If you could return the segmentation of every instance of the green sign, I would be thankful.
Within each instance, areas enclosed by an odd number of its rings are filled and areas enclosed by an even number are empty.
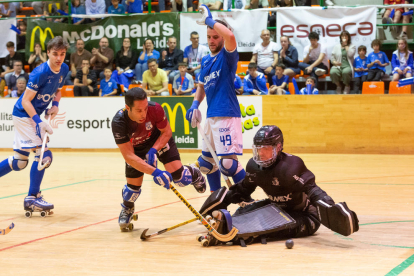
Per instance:
[[[99,48],[99,40],[103,37],[107,37],[109,41],[109,46],[113,49],[115,53],[121,49],[123,39],[127,37],[131,39],[131,48],[140,51],[143,47],[144,41],[148,38],[153,39],[155,49],[167,48],[167,39],[173,36],[179,38],[179,18],[177,13],[163,13],[159,14],[142,14],[127,16],[114,16],[106,18],[90,24],[75,25],[49,22],[42,20],[30,20],[27,28],[26,41],[26,57],[28,58],[31,52],[33,52],[35,43],[40,43],[43,50],[46,50],[47,42],[55,36],[62,36],[71,46],[68,53],[76,52],[75,43],[77,39],[82,39],[85,43],[85,49],[90,50],[93,48]],[[177,38],[177,48],[179,48],[179,41]]]
[[[172,130],[174,140],[178,148],[198,148],[198,137],[197,128],[192,128],[189,122],[185,119],[186,111],[191,107],[194,97],[151,97],[151,101],[157,102],[163,107],[166,114]]]

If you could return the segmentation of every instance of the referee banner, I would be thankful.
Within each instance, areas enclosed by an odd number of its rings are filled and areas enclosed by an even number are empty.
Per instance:
[[[329,58],[331,55],[332,49],[336,44],[340,43],[339,38],[340,33],[345,30],[351,34],[351,43],[357,47],[361,45],[366,45],[368,53],[372,51],[371,46],[371,42],[375,39],[376,31],[376,7],[344,8],[338,7],[326,9],[312,8],[305,9],[301,7],[301,9],[291,8],[281,9],[277,10],[277,41],[279,42],[281,36],[288,36],[292,45],[297,48],[300,61],[304,58],[303,54],[304,47],[310,44],[308,37],[310,32],[316,32],[320,35],[319,43],[327,47]],[[355,55],[358,55],[357,50]]]
[[[249,11],[245,10],[234,10],[230,12],[212,12],[213,19],[219,19],[226,22],[235,35],[237,42],[237,48],[239,52],[252,52],[254,46],[257,44],[262,42],[260,35],[262,30],[267,28],[268,11],[254,10]],[[191,45],[190,35],[194,30],[200,35],[199,43],[202,44],[207,45],[207,26],[197,24],[195,20],[200,20],[201,16],[199,13],[180,13],[180,42],[181,40],[180,46],[181,50],[184,50],[186,46]]]

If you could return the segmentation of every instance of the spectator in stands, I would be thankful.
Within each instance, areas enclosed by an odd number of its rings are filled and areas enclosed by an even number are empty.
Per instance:
[[[383,15],[382,22],[382,24],[390,24],[401,23],[402,21],[402,13],[404,13],[404,8],[400,8],[392,9],[394,8],[388,8]],[[384,5],[404,4],[403,3],[405,2],[402,0],[384,0]],[[391,26],[390,28],[392,32],[396,33],[396,30],[397,32],[399,26]],[[394,9],[394,14],[393,18],[390,17],[391,14]],[[386,25],[382,27],[385,30],[388,26]]]
[[[253,9],[264,8],[268,8],[269,6],[268,0],[246,0],[246,4],[245,9]]]
[[[297,6],[311,6],[311,0],[295,0],[296,7]]]
[[[209,54],[209,48],[203,45],[199,44],[199,37],[198,33],[194,31],[190,35],[190,39],[192,43],[192,44],[186,47],[183,54],[183,62],[188,63],[187,72],[190,74],[196,77],[196,84],[198,80],[198,75],[200,72],[201,66],[201,62],[202,58],[208,54]]]
[[[73,85],[73,84],[72,80],[76,77],[77,73],[83,66],[83,60],[88,60],[89,62],[92,56],[92,55],[88,50],[84,49],[84,42],[81,38],[76,41],[76,52],[72,53],[70,57],[70,67],[71,69],[65,79],[65,84],[68,85]]]
[[[391,64],[392,64],[392,67],[393,81],[397,81],[401,78],[408,78],[412,77],[413,58],[413,54],[412,52],[408,50],[408,44],[406,40],[404,39],[399,39],[398,41],[397,50],[393,52]]]
[[[135,68],[136,63],[138,58],[137,52],[131,48],[130,38],[124,38],[123,45],[116,55],[115,58],[116,71],[115,69],[112,74],[112,78],[119,84],[124,85],[124,90],[128,91],[127,90],[135,74],[132,69]]]
[[[18,80],[21,76],[22,77],[26,79],[27,82],[29,78],[29,77],[27,73],[23,70],[23,63],[19,60],[15,60],[13,64],[13,71],[10,76],[6,82],[8,87],[11,91],[13,90],[17,90],[17,86],[16,88],[17,82],[17,78]]]
[[[107,38],[103,36],[100,40],[99,45],[99,49],[93,48],[92,51],[91,63],[96,74],[96,78],[104,79],[104,71],[107,67],[108,68],[112,71],[112,64],[114,57],[114,52],[109,46],[109,42]]]
[[[82,4],[81,4],[80,0],[73,0],[72,3],[72,10],[71,8],[72,15],[81,14],[86,14],[86,9],[84,5]],[[79,18],[73,17],[72,20],[73,20],[73,24],[76,25],[83,24],[88,22],[88,19],[84,18]]]
[[[259,72],[258,73],[257,67],[258,68],[256,63],[249,63],[248,67],[249,73],[244,79],[243,89],[243,93],[246,95],[266,95],[268,94],[268,90],[266,84],[266,79],[263,73]]]
[[[22,20],[18,22],[18,29],[20,30],[20,34],[17,34],[17,47],[16,45],[17,50],[24,50],[25,48],[26,40],[27,24],[25,20]]]
[[[16,17],[17,12],[16,6],[14,4],[5,2],[5,3],[0,4],[0,15],[3,17]]]
[[[309,42],[310,40],[310,45],[308,45],[304,48],[303,57],[303,62],[299,62],[299,68],[303,71],[305,75],[309,75],[315,78],[315,86],[318,87],[318,76],[322,76],[329,70],[329,66],[328,55],[326,47],[322,45],[318,42],[319,40],[319,34],[315,32],[311,32],[308,36]]]
[[[412,22],[413,13],[413,9],[408,8],[404,8],[404,12],[402,15],[402,23],[406,24]],[[408,25],[404,25],[403,27],[402,25],[402,31],[399,37],[400,38],[407,39],[407,33]],[[412,0],[407,0],[403,2],[406,4],[412,4]]]
[[[99,96],[107,97],[108,96],[115,96],[117,93],[117,85],[116,81],[112,79],[111,74],[112,76],[112,70],[109,68],[105,68],[104,73],[104,78],[101,79],[100,84]]]
[[[6,83],[8,83],[8,80],[14,70],[13,69],[13,64],[15,60],[19,60],[20,61],[24,64],[24,56],[21,54],[15,51],[15,46],[14,42],[9,41],[6,45],[8,52],[9,50],[9,55],[6,56],[5,60],[5,64],[6,70],[3,72],[2,72],[0,76],[5,79]]]
[[[193,10],[193,1],[191,0],[172,0],[172,11],[175,12],[192,12]]]
[[[122,3],[125,6],[128,13],[128,14],[135,13],[143,13],[143,0],[123,0]]]
[[[353,66],[354,68],[354,79],[353,77],[354,87],[353,94],[360,94],[362,83],[367,80],[368,72],[368,60],[366,56],[367,48],[363,45],[362,45],[358,47],[358,51],[359,57],[355,58]]]
[[[60,10],[65,10],[66,4],[65,5],[65,0],[61,0],[59,1],[52,1],[54,2],[47,1],[43,1],[38,3],[42,3],[40,7],[43,8],[43,15],[46,16],[57,16],[61,14],[57,11]],[[53,21],[53,19],[52,18],[48,18],[47,21]]]
[[[240,77],[236,74],[235,73],[235,78],[234,83],[236,95],[242,95],[244,91],[243,90],[243,83]]]
[[[278,45],[274,42],[270,40],[270,31],[266,29],[261,31],[261,38],[263,42],[261,44],[257,44],[253,49],[253,55],[249,63],[253,63],[257,64],[257,69],[258,71],[267,75],[268,80],[270,85],[273,85],[271,78],[275,73],[275,67],[278,62],[279,57],[278,56]]]
[[[10,92],[6,97],[17,97],[17,98],[21,96],[25,90],[26,88],[27,79],[24,77],[20,77],[16,80],[16,84],[15,89],[11,90],[11,94]]]
[[[222,6],[223,2],[223,0],[199,0],[199,6],[203,4],[207,6],[210,10],[220,10]]]
[[[112,0],[112,4],[108,9],[108,13],[111,14],[125,14],[126,11],[124,6],[121,4],[120,4],[118,0]]]
[[[340,43],[334,46],[331,55],[331,59],[332,67],[330,71],[330,76],[333,82],[337,87],[336,92],[338,94],[342,93],[342,86],[341,81],[345,86],[343,93],[348,95],[350,92],[350,87],[353,76],[354,70],[353,66],[354,62],[354,58],[356,51],[356,46],[351,43],[351,36],[348,31],[344,31],[339,35]]]
[[[148,60],[148,66],[149,70],[145,71],[143,75],[143,80],[142,87],[148,96],[156,95],[165,96],[169,96],[168,85],[168,78],[164,70],[158,68],[157,59],[152,58]]]
[[[368,57],[368,63],[369,61],[368,67],[368,69],[369,67],[367,80],[370,81],[381,81],[382,76],[387,72],[385,68],[388,64],[389,66],[389,61],[385,53],[381,51],[380,52],[381,42],[379,39],[374,39],[371,43],[371,47],[372,47],[374,51],[369,54]]]
[[[187,73],[187,64],[183,62],[180,62],[179,65],[178,70],[179,68],[179,74],[175,75],[174,79],[173,80],[173,95],[191,95],[191,93],[194,87],[194,83],[193,79],[191,75]]]
[[[88,15],[105,14],[106,7],[105,2],[104,0],[85,0],[85,2],[86,14]],[[90,18],[90,20],[94,22],[101,19],[102,18]]]
[[[178,70],[179,64],[179,63],[183,62],[183,51],[180,51],[182,50],[176,48],[176,38],[174,37],[170,37],[167,42],[168,48],[162,50],[161,52],[161,56],[158,63],[159,63],[159,67],[164,70],[169,78],[169,83],[173,83],[174,77],[176,75],[180,73]]]
[[[282,47],[279,51],[279,54],[280,62],[284,64],[286,68],[283,74],[288,76],[290,79],[296,76],[296,75],[300,74],[301,69],[299,67],[298,52],[296,48],[291,44],[288,36],[281,36],[280,41]]]
[[[136,80],[140,82],[142,81],[142,76],[145,71],[148,70],[148,66],[147,61],[150,59],[155,59],[157,60],[157,62],[160,57],[160,53],[156,50],[154,48],[154,44],[152,40],[150,39],[146,39],[144,43],[143,52],[142,50],[139,56],[138,61],[135,67],[135,72]]]
[[[47,60],[47,56],[45,52],[42,52],[42,49],[40,43],[35,43],[34,50],[30,56],[28,62],[28,63],[30,66],[31,70],[32,70],[36,67],[34,66],[37,61],[41,61],[41,63],[46,62]]]
[[[89,59],[85,59],[83,60],[82,61],[82,68],[77,71],[76,76],[74,80],[74,96],[98,96],[97,83],[96,75],[94,71],[89,69],[90,67],[90,63]]]
[[[286,68],[284,64],[279,64],[277,65],[276,66],[276,71],[275,76],[271,77],[273,78],[273,84],[270,88],[269,90],[269,94],[278,94],[276,95],[291,94],[289,93],[288,92],[289,76],[284,74],[285,71],[286,73]]]
[[[300,90],[299,93],[301,95],[315,95],[319,94],[319,92],[315,85],[316,81],[316,80],[314,77],[310,76],[306,79],[305,87]]]

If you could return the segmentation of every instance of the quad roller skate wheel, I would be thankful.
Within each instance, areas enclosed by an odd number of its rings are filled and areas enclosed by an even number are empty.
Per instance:
[[[204,247],[208,247],[209,243],[208,239],[203,239],[201,242],[202,246]]]
[[[199,243],[200,242],[204,239],[206,239],[206,236],[203,235],[201,234],[197,236],[196,239]]]
[[[208,214],[205,218],[209,223],[212,218],[210,215],[209,215]]]
[[[131,222],[128,226],[129,231],[132,231],[134,228],[134,226]]]
[[[30,218],[32,216],[32,212],[28,211],[26,211],[25,216],[26,218]]]
[[[216,220],[212,219],[209,223],[210,223],[210,225],[214,228],[216,228],[217,224]]]
[[[41,211],[40,213],[41,217],[45,218],[46,216],[46,212],[45,211]]]
[[[132,218],[135,222],[136,221],[138,220],[138,214],[134,214]]]

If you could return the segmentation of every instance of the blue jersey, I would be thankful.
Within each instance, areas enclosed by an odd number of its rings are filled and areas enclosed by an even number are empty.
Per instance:
[[[106,95],[107,94],[111,93],[115,90],[113,89],[117,89],[117,84],[115,80],[111,78],[110,78],[108,82],[107,83],[106,79],[102,79],[100,82],[100,88],[102,91],[102,96]]]
[[[39,116],[43,113],[53,99],[55,98],[57,90],[61,88],[64,84],[64,80],[69,71],[69,66],[63,63],[59,72],[53,72],[49,66],[49,61],[40,65],[33,70],[30,75],[26,90],[23,94],[27,91],[27,89],[34,91],[36,95],[31,102],[36,112]],[[22,105],[22,100],[23,96],[21,96],[16,103],[12,115],[23,118],[24,117],[30,117],[25,110]],[[33,93],[30,90],[29,93]]]
[[[223,47],[217,55],[213,56],[210,54],[204,57],[203,58],[201,64],[201,71],[199,75],[199,83],[203,84],[207,100],[207,118],[214,117],[241,117],[240,107],[235,93],[234,80],[235,73],[237,68],[237,64],[239,57],[237,49],[230,53]]]
[[[375,60],[379,60],[381,64],[388,63],[389,63],[389,61],[385,53],[381,51],[380,51],[377,53],[371,52],[368,56],[368,62],[371,63],[375,61]],[[380,66],[379,64],[375,64],[369,69],[381,69],[385,73],[386,71],[385,66]]]
[[[273,77],[272,75],[273,84],[277,86],[281,86],[284,83],[286,83],[286,85],[284,89],[286,89],[287,91],[289,82],[289,77],[286,75],[281,75],[283,76],[279,79],[275,74]]]
[[[362,59],[358,56],[359,57],[355,58],[354,63],[353,65],[354,69],[361,68],[365,69],[369,68],[367,66],[369,62],[368,63],[368,58],[366,57],[363,59]],[[368,75],[368,71],[363,71],[359,72],[355,71],[354,76],[355,77],[361,77],[365,75]]]
[[[108,9],[108,14],[125,14],[125,8],[122,4],[118,4],[118,8],[117,6],[116,10],[112,4]]]

